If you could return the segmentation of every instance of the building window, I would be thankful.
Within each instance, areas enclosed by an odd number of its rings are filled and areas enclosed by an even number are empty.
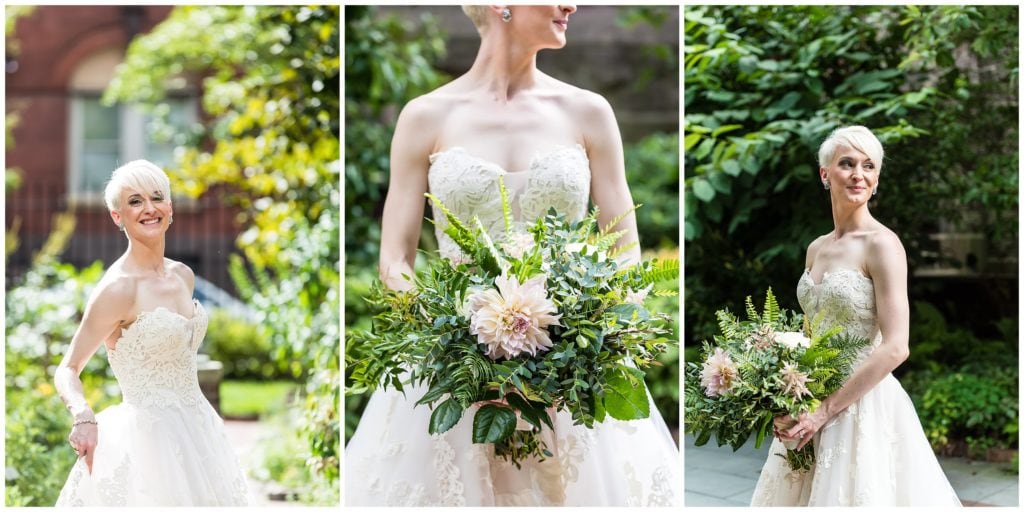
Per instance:
[[[101,101],[102,93],[122,56],[120,49],[111,49],[86,58],[75,71],[70,88],[69,107],[68,195],[70,203],[86,206],[103,204],[103,189],[112,171],[127,161],[144,158],[164,168],[175,163],[174,149],[188,143],[181,134],[197,121],[198,101],[195,92],[187,90],[178,91],[163,101],[166,106],[166,124],[153,122],[155,117],[138,108],[125,104],[104,105]]]

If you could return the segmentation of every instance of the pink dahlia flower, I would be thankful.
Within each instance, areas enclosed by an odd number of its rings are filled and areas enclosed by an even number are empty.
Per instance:
[[[806,373],[799,371],[797,365],[793,363],[786,363],[781,371],[783,383],[783,392],[792,396],[797,399],[805,395],[810,397],[811,393],[806,386],[806,383],[812,381]]]
[[[521,283],[514,277],[501,276],[495,279],[497,290],[492,288],[473,295],[467,302],[471,314],[470,333],[478,336],[478,343],[485,345],[485,354],[496,360],[502,357],[511,358],[524,353],[535,355],[539,351],[547,351],[553,344],[546,329],[551,325],[557,325],[561,315],[557,314],[555,305],[547,296],[545,285],[545,276],[540,275]]]
[[[716,348],[715,353],[707,359],[703,365],[701,376],[701,384],[704,388],[707,396],[714,397],[722,395],[729,391],[738,379],[738,371],[736,365],[726,353],[720,348]]]

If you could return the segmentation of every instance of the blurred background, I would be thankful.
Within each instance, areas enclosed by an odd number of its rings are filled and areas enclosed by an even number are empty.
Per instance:
[[[685,135],[685,360],[697,361],[699,344],[718,332],[713,311],[725,307],[740,312],[745,295],[761,296],[770,285],[784,308],[798,309],[795,292],[809,242],[833,228],[829,201],[817,175],[817,147],[836,126],[865,124],[881,139],[886,152],[877,195],[869,205],[873,215],[900,236],[908,254],[911,312],[910,357],[894,372],[913,399],[928,439],[938,453],[955,458],[941,461],[964,502],[1017,505],[1018,381],[1018,144],[1018,7],[908,6],[697,6],[684,9]],[[711,458],[687,444],[687,505],[746,505],[764,458],[761,454],[723,470],[719,453]]]
[[[390,142],[398,111],[410,100],[469,70],[479,45],[477,30],[458,6],[412,7],[383,7],[349,6],[345,10],[345,189],[345,329],[368,329],[372,314],[364,298],[377,274],[380,217],[387,186]],[[634,202],[644,204],[637,212],[641,244],[647,257],[678,257],[679,214],[678,131],[678,8],[674,6],[643,7],[583,6],[573,15],[566,48],[539,53],[538,68],[558,79],[603,95],[612,105],[624,138],[627,174]],[[649,371],[647,383],[666,422],[677,432],[679,394],[678,351],[672,351],[662,359],[663,366]],[[354,432],[368,396],[346,395],[345,440]],[[648,307],[671,313],[678,312],[678,297],[650,298]],[[432,224],[424,223],[420,245],[424,250],[436,250]]]
[[[6,88],[5,258],[6,264],[6,420],[5,501],[8,506],[51,506],[76,458],[65,442],[72,423],[52,385],[52,374],[79,322],[85,299],[105,268],[128,248],[125,237],[112,223],[100,195],[112,170],[131,159],[146,158],[165,168],[171,179],[176,221],[168,233],[166,256],[188,264],[196,273],[196,296],[212,314],[201,356],[200,380],[207,397],[227,420],[228,432],[247,470],[256,504],[285,500],[314,504],[338,504],[340,289],[339,7],[8,6],[5,10]],[[82,374],[87,396],[96,411],[121,399],[101,349]]]

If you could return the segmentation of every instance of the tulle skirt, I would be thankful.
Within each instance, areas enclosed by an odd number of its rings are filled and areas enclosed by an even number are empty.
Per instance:
[[[247,487],[241,469],[224,431],[222,420],[204,399],[193,406],[141,407],[125,404],[109,407],[97,415],[98,437],[91,475],[84,458],[78,458],[55,506],[238,506],[248,504]]]
[[[521,463],[521,468],[494,456],[491,445],[472,444],[472,410],[467,411],[455,427],[440,436],[427,434],[431,410],[425,405],[413,407],[426,389],[406,385],[407,397],[393,390],[375,392],[369,401],[357,430],[346,448],[344,499],[346,506],[600,506],[673,506],[682,502],[678,450],[664,421],[652,403],[649,419],[624,422],[609,419],[592,429],[573,425],[570,414],[563,412],[556,414],[553,431],[544,429],[542,436],[553,456],[541,461],[531,458]]]
[[[897,380],[890,374],[859,400],[830,420],[815,436],[816,465],[805,473],[791,472],[783,458],[776,454],[785,454],[785,448],[777,438],[773,441],[768,459],[763,468],[752,499],[753,506],[960,506],[960,502],[944,474],[925,436],[911,400]]]

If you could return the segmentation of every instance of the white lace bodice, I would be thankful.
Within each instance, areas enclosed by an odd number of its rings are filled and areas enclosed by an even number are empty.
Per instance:
[[[533,158],[528,169],[520,172],[509,172],[498,165],[475,156],[460,147],[451,148],[431,155],[428,176],[429,189],[449,210],[466,223],[477,217],[493,239],[500,240],[505,234],[498,177],[503,176],[508,191],[513,219],[519,225],[530,224],[545,214],[550,207],[572,220],[579,220],[585,216],[589,199],[591,175],[587,156],[583,147],[578,144],[572,147],[560,146],[549,152]],[[442,256],[456,259],[460,254],[458,247],[443,231],[448,224],[441,212],[434,206],[435,231]]]
[[[197,352],[207,329],[208,318],[204,309],[198,301],[194,301],[193,317],[187,318],[162,307],[152,311],[141,313],[133,324],[124,329],[113,350],[108,350],[108,360],[121,388],[124,403],[142,407],[195,405],[205,400],[198,384],[197,365]]]
[[[843,269],[833,272],[827,272],[823,275],[821,283],[814,283],[809,270],[805,270],[798,283],[797,292],[798,299],[806,317],[813,319],[820,311],[825,311],[819,331],[839,325],[844,332],[872,340],[871,346],[864,350],[862,357],[870,353],[881,341],[875,306],[873,281],[855,269]]]

